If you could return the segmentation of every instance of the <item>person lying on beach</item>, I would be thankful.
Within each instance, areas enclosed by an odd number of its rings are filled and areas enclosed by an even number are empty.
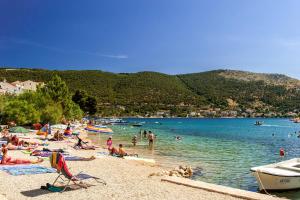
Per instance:
[[[1,132],[2,137],[7,137],[8,139],[9,135],[9,129],[4,128]]]
[[[92,146],[87,145],[88,143],[89,142],[84,142],[77,134],[76,136],[78,140],[79,141],[75,144],[74,148],[77,149],[93,150],[95,150],[96,146],[90,145]]]
[[[8,151],[8,149],[6,145],[4,144],[2,144],[2,155],[1,164],[7,165],[22,164],[34,164],[38,163],[43,162],[43,159],[39,158],[35,161],[24,159],[14,159],[7,155]]]
[[[63,134],[59,132],[59,130],[54,134],[53,138],[50,138],[49,141],[60,141],[64,140]]]
[[[24,141],[19,139],[16,135],[13,135],[10,140],[9,142],[13,145],[18,146],[23,146],[24,145]]]
[[[21,140],[15,135],[11,137],[10,137],[8,141],[7,148],[10,150],[29,150],[34,149],[38,147],[38,144],[34,142],[35,143],[24,141],[25,140]]]
[[[10,150],[31,150],[37,148],[38,145],[25,147],[26,146],[17,146],[10,143],[7,144],[7,149]]]

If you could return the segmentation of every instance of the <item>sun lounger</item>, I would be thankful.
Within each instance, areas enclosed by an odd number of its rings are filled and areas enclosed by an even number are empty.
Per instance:
[[[62,154],[58,152],[52,152],[50,159],[51,167],[57,170],[58,174],[59,174],[57,178],[55,180],[52,185],[53,185],[54,187],[58,180],[61,180],[65,185],[64,189],[61,192],[65,191],[69,186],[70,188],[70,183],[73,182],[74,184],[87,189],[88,185],[82,181],[89,179],[92,179],[96,181],[97,183],[101,183],[105,185],[106,185],[106,182],[97,177],[92,176],[81,172],[76,175],[72,175],[67,165],[64,157],[63,154]]]

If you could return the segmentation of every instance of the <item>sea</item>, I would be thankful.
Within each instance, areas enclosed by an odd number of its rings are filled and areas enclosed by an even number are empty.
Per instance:
[[[117,125],[111,126],[114,132],[112,136],[114,147],[121,143],[127,148],[145,158],[155,158],[162,166],[173,167],[180,165],[188,165],[193,167],[196,172],[191,179],[252,191],[258,191],[258,185],[255,178],[251,175],[250,168],[253,167],[277,162],[297,157],[300,157],[300,138],[297,137],[300,130],[300,124],[293,123],[288,119],[262,119],[244,118],[238,119],[226,118],[222,119],[168,118],[129,118],[123,119],[132,124],[140,123],[142,126],[138,127],[127,125]],[[156,136],[156,140],[153,148],[149,148],[147,141],[140,133],[145,130],[153,132]],[[273,193],[278,196],[294,199],[300,199],[300,190],[287,192]],[[108,135],[103,134],[91,136],[91,138],[104,145]],[[286,154],[284,158],[280,158],[279,153],[279,148],[284,148]],[[134,135],[138,137],[137,146],[133,147],[131,142]],[[254,125],[256,121],[263,121],[263,125],[259,126]],[[175,139],[180,136],[181,140]]]

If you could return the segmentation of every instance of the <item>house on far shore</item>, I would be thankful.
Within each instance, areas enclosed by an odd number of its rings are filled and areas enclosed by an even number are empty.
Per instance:
[[[0,88],[2,92],[0,93],[3,94],[15,94],[19,95],[18,94],[22,93],[22,89],[19,87],[17,87],[7,82],[6,81],[5,79],[3,82],[0,82]]]
[[[8,83],[5,79],[4,81],[0,82],[0,95],[5,94],[13,94],[18,95],[22,93],[27,90],[36,91],[38,85],[44,86],[43,85],[45,84],[41,82],[36,82],[28,80],[29,81],[20,82],[22,81],[16,81],[12,83]]]
[[[36,82],[29,80],[23,82],[19,81],[17,81],[10,83],[13,85],[17,87],[19,87],[23,90],[27,90],[36,91],[38,85],[44,86],[43,85],[45,84],[42,82]]]

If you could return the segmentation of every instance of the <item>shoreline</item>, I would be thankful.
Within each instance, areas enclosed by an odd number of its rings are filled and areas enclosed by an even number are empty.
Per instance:
[[[158,165],[153,165],[109,156],[105,156],[91,161],[67,161],[70,171],[74,174],[81,171],[100,178],[106,181],[108,185],[96,184],[86,189],[80,189],[68,191],[61,193],[50,192],[39,189],[41,185],[48,183],[52,183],[57,175],[56,173],[14,176],[10,175],[3,171],[0,171],[0,178],[5,181],[0,181],[0,193],[8,200],[14,200],[29,199],[33,198],[38,200],[41,199],[45,200],[57,198],[61,200],[74,199],[80,200],[105,198],[114,199],[152,199],[156,200],[165,199],[189,199],[194,200],[198,199],[202,200],[206,199],[227,200],[246,199],[244,198],[225,193],[222,190],[218,191],[210,191],[204,188],[199,188],[167,182],[161,180],[169,177],[147,177],[152,173],[160,172],[164,169]],[[89,157],[101,151],[107,151],[101,147],[96,150],[76,150],[71,147],[76,141],[75,139],[70,139],[65,142],[49,142],[48,149],[58,148],[62,148],[69,152],[71,155],[85,157]],[[14,158],[24,158],[33,160],[37,159],[17,150],[10,150],[8,154]],[[32,141],[40,141],[34,133],[25,136]],[[48,160],[44,160],[39,166],[51,167]],[[253,193],[268,200],[271,197],[258,193]],[[244,191],[250,198],[253,192]],[[207,183],[201,182],[202,184],[207,185]],[[234,189],[233,193],[237,192]]]

